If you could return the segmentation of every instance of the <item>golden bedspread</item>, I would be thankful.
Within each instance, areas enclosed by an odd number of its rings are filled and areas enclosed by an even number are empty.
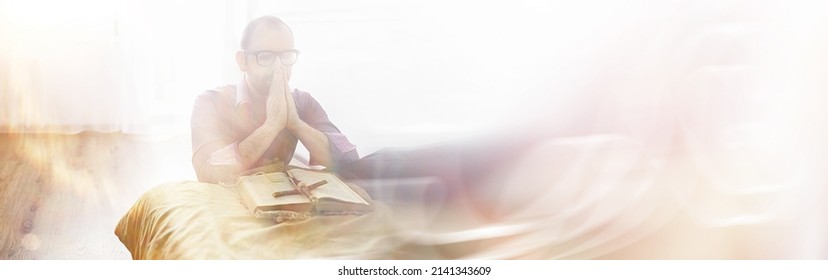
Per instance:
[[[116,227],[115,233],[132,254],[133,259],[301,259],[334,258],[360,259],[393,258],[389,254],[402,243],[395,236],[387,207],[379,203],[375,212],[361,216],[326,216],[314,217],[303,221],[277,224],[269,219],[256,218],[243,206],[234,188],[212,184],[196,182],[177,182],[158,186],[144,194],[120,221]]]

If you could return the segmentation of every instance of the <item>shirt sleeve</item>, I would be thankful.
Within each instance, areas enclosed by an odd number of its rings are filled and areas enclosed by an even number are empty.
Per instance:
[[[219,119],[220,114],[214,100],[219,97],[212,92],[207,92],[197,97],[193,107],[191,119],[192,164],[199,181],[209,181],[206,171],[208,165],[234,165],[238,163],[238,159],[237,144],[230,140],[226,132],[222,131],[222,125]]]
[[[359,156],[355,145],[351,143],[343,133],[330,121],[326,112],[322,107],[309,93],[297,90],[293,90],[294,99],[297,104],[297,110],[301,119],[315,129],[326,135],[329,141],[329,148],[334,166],[334,170],[337,166],[357,160]],[[318,165],[318,160],[311,155],[309,162],[312,165]]]

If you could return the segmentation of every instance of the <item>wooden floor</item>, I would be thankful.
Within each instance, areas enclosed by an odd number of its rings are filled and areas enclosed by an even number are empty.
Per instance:
[[[191,179],[195,177],[190,165],[190,145],[186,136],[176,136],[152,138],[120,134],[82,133],[77,135],[31,134],[0,134],[0,259],[130,259],[130,254],[113,233],[116,223],[127,210],[146,190],[164,182]]]

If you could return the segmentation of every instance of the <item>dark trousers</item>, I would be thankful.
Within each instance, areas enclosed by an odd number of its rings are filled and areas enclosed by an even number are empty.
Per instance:
[[[437,196],[443,199],[458,195],[465,195],[476,190],[475,186],[488,174],[502,168],[508,168],[523,152],[531,147],[535,139],[516,137],[500,137],[438,144],[415,148],[385,148],[341,167],[338,172],[344,179],[361,182],[362,186],[373,196],[381,196],[381,192],[389,193],[392,188],[395,197],[385,197],[385,199],[404,199],[412,192],[425,193],[426,197]]]

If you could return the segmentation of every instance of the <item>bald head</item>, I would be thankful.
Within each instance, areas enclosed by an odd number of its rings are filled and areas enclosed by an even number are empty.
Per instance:
[[[289,31],[292,36],[292,32],[288,26],[282,20],[277,17],[268,15],[257,18],[249,22],[243,31],[241,42],[241,49],[246,50],[250,47],[250,43],[253,37],[257,30],[265,28],[274,30],[278,30],[285,29]]]

